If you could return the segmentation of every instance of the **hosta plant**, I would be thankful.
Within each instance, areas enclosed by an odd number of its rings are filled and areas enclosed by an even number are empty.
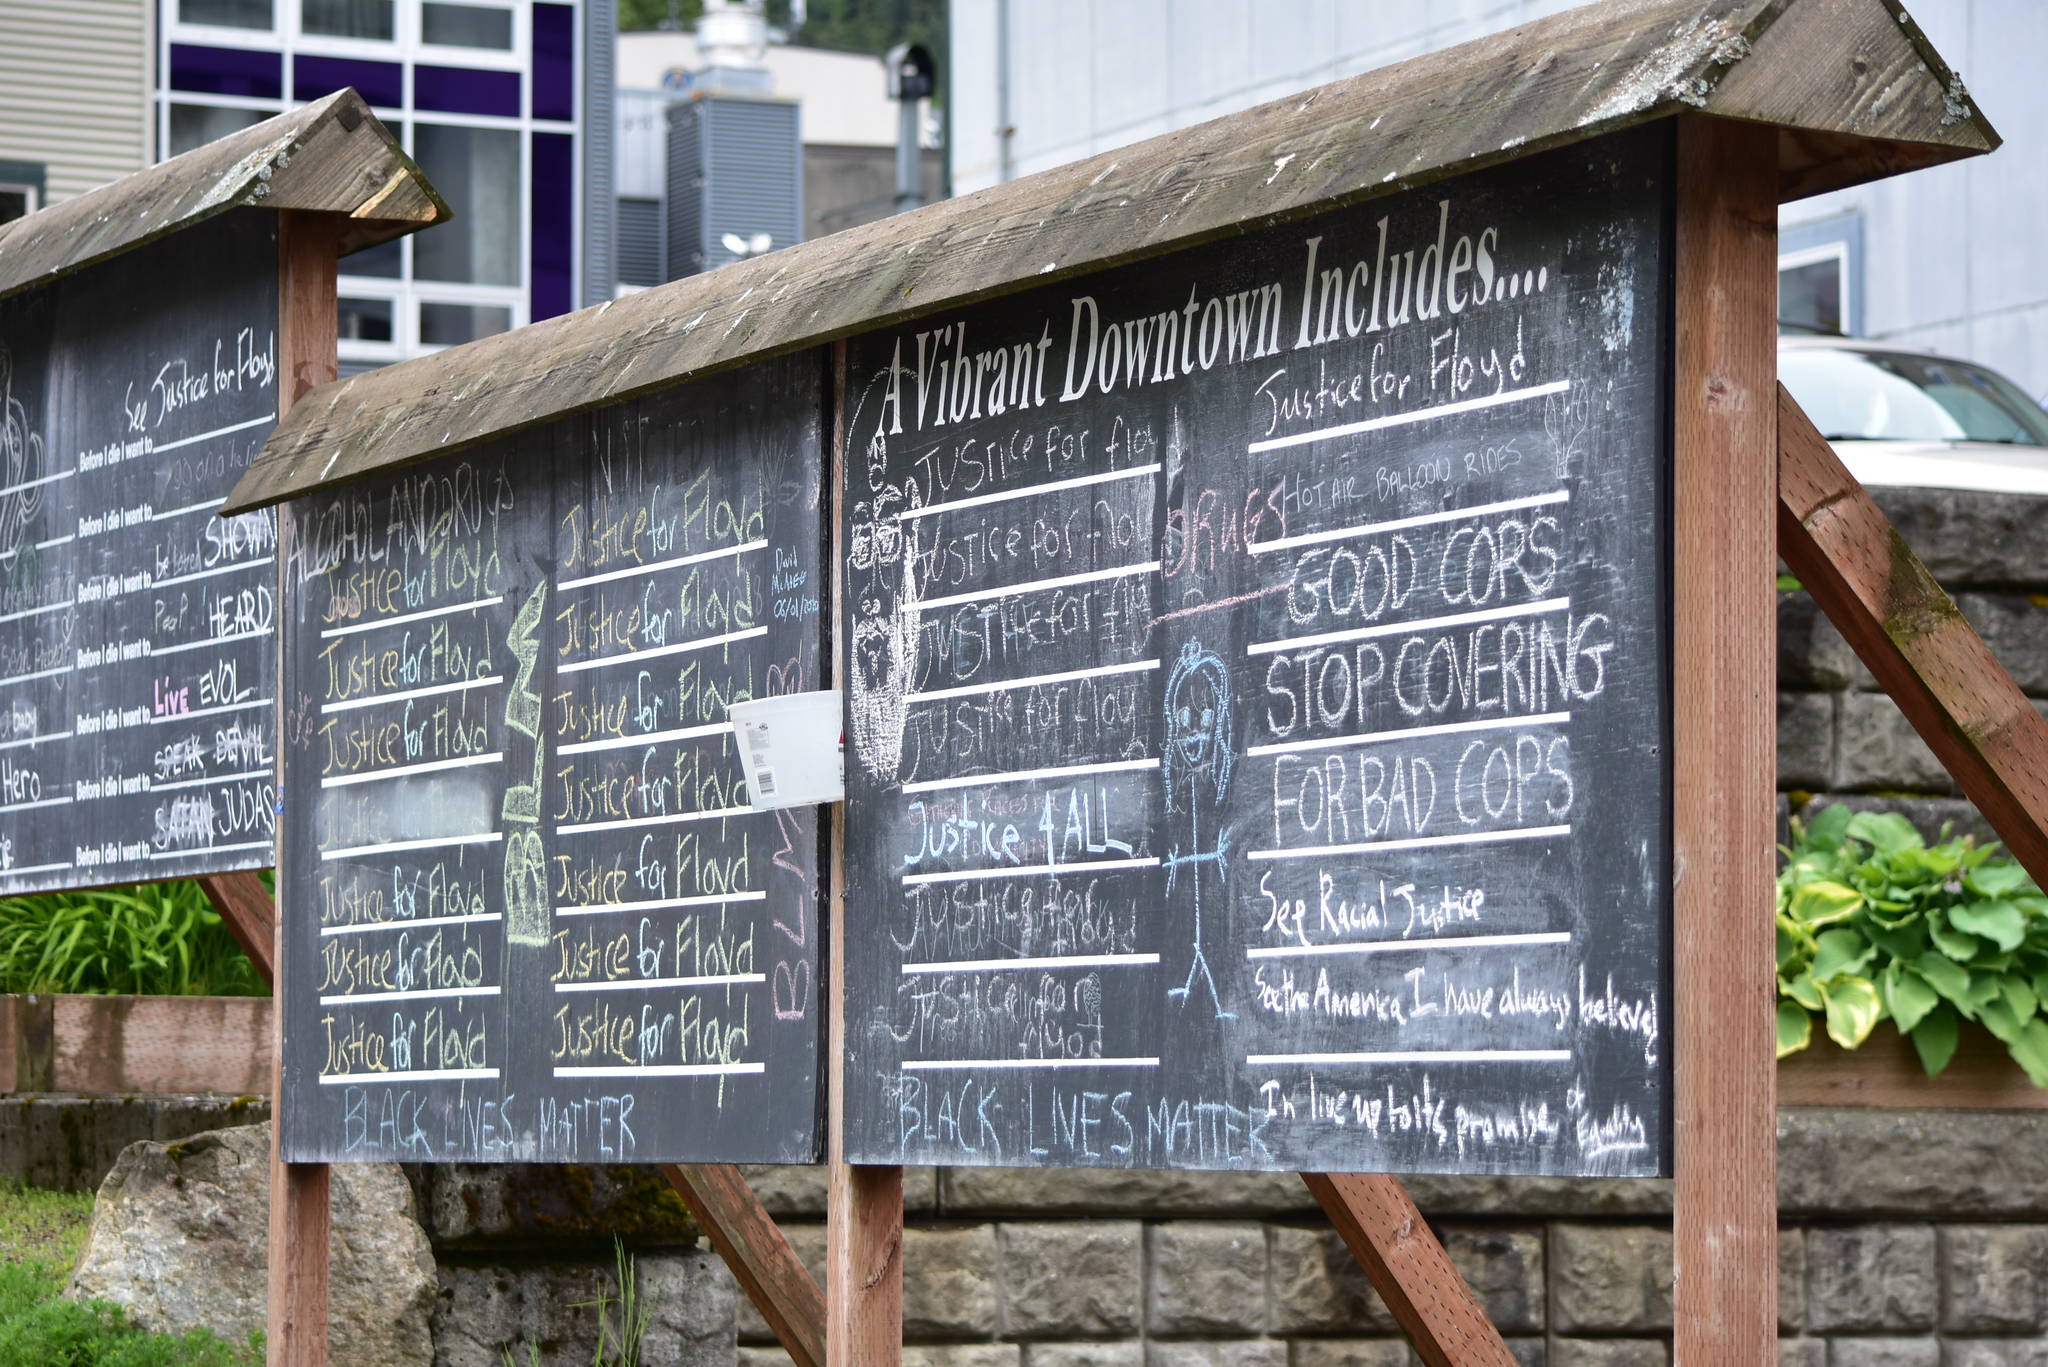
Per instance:
[[[1816,1018],[1839,1045],[1853,1050],[1886,1018],[1911,1039],[1930,1077],[1949,1064],[1964,1022],[1973,1022],[2001,1040],[2036,1085],[2048,1084],[2048,899],[2015,861],[1966,837],[1928,845],[1904,817],[1829,806],[1807,821],[1795,819],[1778,884],[1778,1054],[1781,1058],[1810,1044]]]

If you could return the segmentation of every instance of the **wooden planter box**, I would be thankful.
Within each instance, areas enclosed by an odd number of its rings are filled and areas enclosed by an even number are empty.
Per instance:
[[[1910,1042],[1886,1026],[1855,1051],[1842,1050],[1816,1028],[1816,1042],[1778,1064],[1778,1101],[1783,1106],[1843,1106],[1932,1109],[2048,1109],[2048,1088],[2035,1087],[1999,1041],[1977,1028],[1964,1029],[1954,1059],[1938,1078],[1928,1079]]]
[[[270,998],[76,995],[0,995],[0,1092],[71,1092],[91,1094],[208,1092],[268,1095],[272,1081],[272,1002]]]

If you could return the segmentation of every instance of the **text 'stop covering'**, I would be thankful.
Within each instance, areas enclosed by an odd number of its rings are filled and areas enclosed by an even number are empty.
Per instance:
[[[847,1131],[852,1162],[1651,1175],[1667,1167],[1669,874],[1667,564],[1669,130],[1648,129],[859,339],[849,357]]]
[[[276,216],[240,211],[0,303],[0,894],[104,885],[269,866],[273,852],[275,531],[269,511],[219,518],[220,505],[275,425],[278,409]]]
[[[751,811],[728,707],[736,701],[821,687],[820,497],[821,359],[813,352],[629,402],[291,504],[287,518],[284,913],[286,920],[282,1148],[295,1161],[801,1162],[818,1154],[820,1012],[817,824],[811,810]]]

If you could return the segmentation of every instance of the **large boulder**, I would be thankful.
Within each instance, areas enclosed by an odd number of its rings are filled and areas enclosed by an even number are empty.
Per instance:
[[[125,1149],[100,1189],[83,1251],[67,1295],[109,1299],[128,1307],[142,1327],[172,1332],[203,1326],[235,1342],[265,1326],[271,1128],[265,1124],[207,1132],[177,1142],[138,1142]],[[331,1189],[330,1359],[354,1367],[430,1367],[434,1358],[429,1328],[438,1292],[436,1266],[427,1237],[416,1216],[412,1189],[396,1165],[334,1165]]]

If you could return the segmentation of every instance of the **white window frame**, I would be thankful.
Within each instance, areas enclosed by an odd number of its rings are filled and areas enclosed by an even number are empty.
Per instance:
[[[275,115],[292,106],[289,100],[175,91],[167,85],[172,43],[238,48],[278,53],[286,91],[290,90],[292,59],[304,55],[395,63],[403,67],[403,106],[372,106],[411,155],[418,124],[517,131],[520,135],[522,190],[518,198],[517,283],[508,286],[415,280],[412,236],[399,239],[400,265],[397,277],[351,275],[346,257],[341,259],[337,284],[341,296],[390,300],[393,304],[393,342],[341,341],[340,359],[377,365],[441,349],[420,343],[419,308],[424,302],[509,307],[513,328],[529,322],[533,284],[530,175],[534,133],[568,133],[576,139],[571,174],[570,308],[581,298],[584,207],[580,201],[584,156],[582,61],[575,61],[570,120],[533,118],[532,11],[530,0],[447,0],[474,8],[509,10],[513,20],[510,50],[425,43],[421,0],[395,0],[392,40],[351,39],[303,31],[301,0],[273,0],[270,30],[184,23],[180,14],[184,0],[160,0],[166,20],[158,26],[158,59],[164,82],[154,92],[158,148],[169,147],[169,108],[175,104],[241,108]],[[518,72],[521,76],[521,112],[514,118],[417,109],[413,72],[420,65]],[[584,15],[581,0],[557,0],[573,10],[572,45],[582,53]]]
[[[1779,254],[1777,261],[1778,274],[1832,261],[1836,264],[1838,295],[1841,304],[1843,336],[1857,336],[1861,320],[1856,317],[1852,287],[1850,246],[1846,241],[1835,241]]]
[[[18,192],[25,196],[25,216],[40,211],[42,197],[40,187],[30,183],[5,180],[0,180],[0,192]]]

